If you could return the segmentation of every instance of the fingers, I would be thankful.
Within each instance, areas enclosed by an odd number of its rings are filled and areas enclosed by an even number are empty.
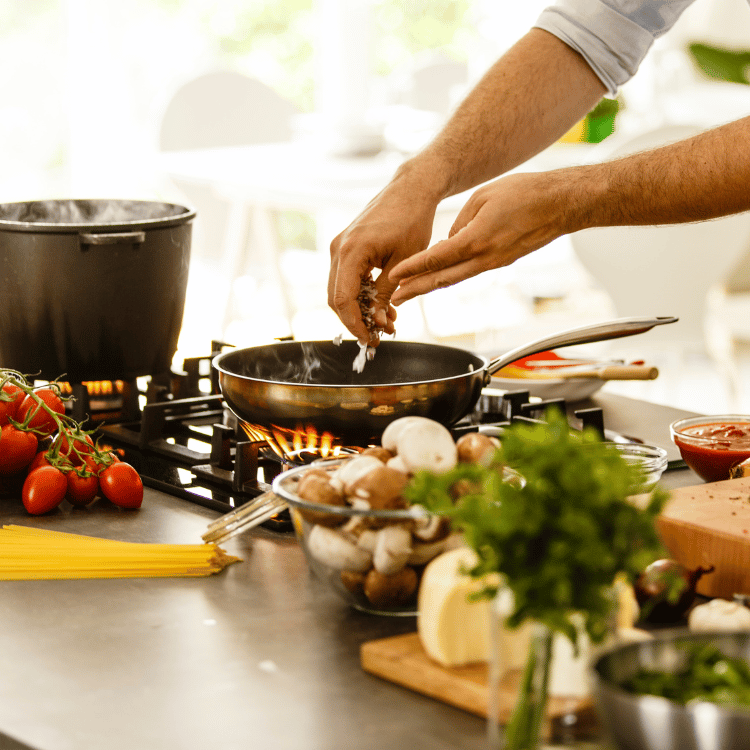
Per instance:
[[[424,274],[432,274],[433,285],[428,291],[449,286],[459,280],[452,281],[447,277],[441,276],[440,272],[447,268],[463,263],[469,253],[477,254],[471,246],[482,238],[472,237],[469,233],[469,228],[483,204],[475,194],[462,208],[456,218],[449,233],[449,239],[441,241],[421,252],[397,264],[389,273],[389,278],[395,286],[402,285],[410,278]],[[405,301],[400,292],[395,292],[396,300]],[[478,227],[474,227],[475,236]]]
[[[446,268],[459,264],[464,260],[466,247],[460,236],[456,235],[452,238],[440,241],[423,251],[397,264],[389,273],[389,278],[395,287],[407,280],[419,275],[430,274],[438,274]],[[434,288],[441,288],[437,283]]]
[[[387,334],[391,335],[396,332],[394,323],[397,315],[395,308],[391,304],[391,297],[397,286],[389,277],[387,269],[385,269],[378,277],[375,281],[376,296],[373,302],[374,311],[373,315],[376,325],[380,328]]]
[[[479,197],[482,194],[478,191],[472,195],[466,204],[462,207],[452,225],[448,236],[451,238],[470,223],[475,217],[484,203]]]
[[[327,287],[327,303],[333,310],[336,280],[338,271],[338,246],[339,236],[332,241],[330,248],[330,253],[331,259],[330,263]]]
[[[459,242],[456,247],[447,246],[452,240],[441,241],[423,253],[430,254],[430,258],[411,258],[415,263],[412,268],[402,264],[393,271],[401,279],[400,284],[392,296],[391,301],[393,305],[397,306],[420,295],[451,286],[479,274],[489,268],[480,257],[464,258],[462,251],[463,242]],[[409,273],[413,268],[415,272]]]
[[[360,290],[362,278],[368,275],[371,270],[364,259],[357,262],[347,262],[346,258],[342,259],[342,247],[341,234],[331,242],[331,265],[328,284],[328,305],[338,316],[344,325],[361,344],[370,343],[370,335],[363,321],[357,297]]]
[[[363,320],[358,300],[363,279],[367,279],[375,269],[383,269],[375,281],[375,296],[371,305],[373,321],[385,333],[395,333],[396,311],[390,303],[391,296],[398,283],[389,278],[388,272],[399,260],[427,247],[434,222],[435,206],[432,195],[424,196],[415,207],[413,191],[397,180],[391,186],[379,194],[352,224],[331,242],[331,264],[328,282],[328,304],[359,342],[376,345],[378,341],[372,341]]]

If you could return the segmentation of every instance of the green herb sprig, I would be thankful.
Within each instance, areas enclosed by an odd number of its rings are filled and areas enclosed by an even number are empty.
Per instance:
[[[654,524],[668,496],[657,488],[639,508],[629,500],[642,480],[638,469],[624,460],[613,445],[601,442],[594,431],[572,432],[565,417],[553,410],[544,424],[515,423],[504,431],[496,461],[511,467],[523,476],[525,483],[505,482],[499,469],[460,465],[443,476],[421,471],[405,490],[409,501],[450,517],[454,528],[463,532],[466,542],[477,552],[478,564],[468,572],[479,579],[498,572],[514,594],[515,608],[507,622],[512,627],[533,619],[577,642],[578,632],[571,620],[573,612],[582,617],[587,632],[594,643],[602,640],[610,627],[613,604],[611,590],[616,574],[623,573],[632,581],[648,564],[665,555]],[[471,488],[455,501],[456,487]],[[488,585],[483,594],[491,597],[497,589]]]

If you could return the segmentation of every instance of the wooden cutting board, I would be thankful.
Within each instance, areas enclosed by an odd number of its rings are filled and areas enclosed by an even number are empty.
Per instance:
[[[731,599],[734,593],[750,593],[750,478],[745,478],[675,489],[657,522],[660,535],[671,555],[688,568],[715,566],[715,572],[705,576],[699,582],[698,591],[707,596]],[[365,671],[423,694],[483,717],[488,715],[489,697],[487,664],[479,664],[455,668],[444,668],[429,658],[422,648],[417,632],[363,643],[360,650],[360,660]],[[549,702],[545,733],[549,737],[558,718],[571,713],[589,719],[594,714],[590,699],[552,697]],[[507,721],[514,705],[520,678],[520,672],[509,672],[503,680],[498,690],[498,719],[500,723]]]
[[[697,587],[698,592],[706,596],[731,599],[735,593],[750,594],[750,477],[675,489],[656,524],[666,547],[674,558],[690,569],[714,566],[716,571],[701,578]]]
[[[429,658],[422,647],[417,632],[400,635],[363,643],[360,649],[361,665],[365,671],[418,692],[482,717],[487,717],[489,708],[488,667],[484,662],[463,667],[446,668]],[[545,737],[550,737],[555,719],[573,713],[590,723],[593,716],[593,708],[589,698],[566,698],[553,696],[549,699],[546,724],[544,729]],[[507,722],[514,706],[521,675],[520,671],[511,671],[502,679],[498,692],[498,719],[501,724]]]

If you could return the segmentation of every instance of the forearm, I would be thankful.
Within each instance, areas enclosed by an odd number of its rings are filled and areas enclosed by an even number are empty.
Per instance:
[[[750,210],[750,116],[711,130],[684,141],[601,164],[567,169],[550,174],[557,189],[556,203],[571,207],[561,215],[561,233],[597,226],[651,225],[700,221]]]
[[[554,36],[539,29],[532,29],[491,68],[462,103],[433,142],[419,154],[405,163],[395,179],[415,179],[427,183],[438,199],[461,192],[493,178],[522,163],[556,141],[591,109],[605,93],[605,88],[582,57]]]

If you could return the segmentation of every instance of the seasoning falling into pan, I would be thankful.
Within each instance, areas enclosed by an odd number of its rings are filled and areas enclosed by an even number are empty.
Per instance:
[[[359,441],[379,437],[390,422],[402,416],[420,415],[450,426],[470,412],[494,372],[523,357],[550,349],[634,335],[645,332],[656,326],[676,322],[674,317],[641,317],[620,319],[561,332],[529,343],[490,360],[459,348],[414,342],[382,341],[376,356],[361,373],[352,371],[351,364],[359,349],[357,341],[343,341],[339,347],[330,341],[283,342],[225,352],[214,359],[222,392],[228,405],[237,416],[250,423],[292,428],[310,423],[319,431],[327,431],[339,437]]]

